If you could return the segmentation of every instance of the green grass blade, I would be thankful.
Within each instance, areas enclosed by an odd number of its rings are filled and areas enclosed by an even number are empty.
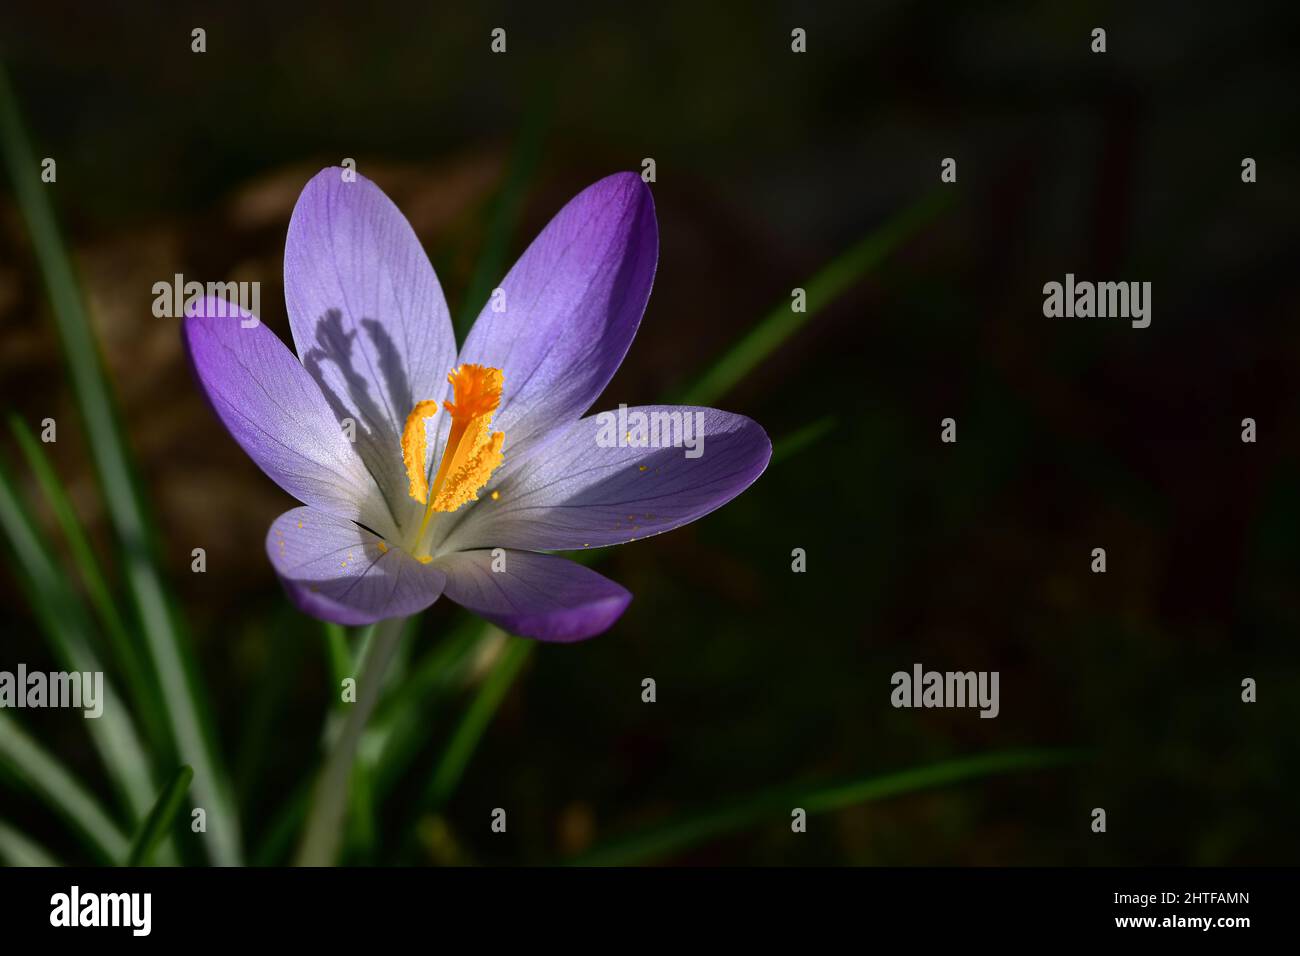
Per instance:
[[[337,705],[341,705],[341,695],[339,691],[343,680],[354,675],[354,665],[352,655],[347,644],[346,632],[343,626],[330,622],[324,622],[323,627],[326,639],[326,645],[331,673],[333,677],[333,696]]]
[[[73,506],[42,445],[19,415],[10,414],[10,426],[24,456],[59,524],[92,604],[108,637],[114,659],[121,669],[137,712],[143,716],[150,740],[156,745],[163,744],[163,727],[157,689],[130,636],[92,547]]]
[[[44,750],[6,714],[0,711],[0,758],[19,781],[42,798],[69,823],[103,862],[112,863],[122,858],[128,847],[127,839],[101,806],[54,757]]]
[[[572,865],[595,866],[621,866],[642,864],[674,854],[725,835],[766,823],[789,825],[791,812],[796,806],[804,809],[809,817],[870,802],[1002,774],[1047,769],[1078,762],[1083,756],[1075,751],[1038,749],[983,754],[829,786],[772,790],[702,814],[649,829],[600,846],[569,861]]]
[[[125,859],[125,866],[144,866],[149,864],[155,849],[166,837],[177,814],[180,810],[193,779],[193,769],[183,765],[176,772],[160,794],[135,835]]]
[[[358,656],[358,674],[355,700],[343,715],[330,713],[325,732],[327,756],[315,780],[306,821],[295,860],[297,866],[331,866],[336,864],[343,829],[353,793],[350,786],[367,723],[378,703],[387,684],[386,678],[395,659],[400,656],[400,646],[407,631],[409,620],[405,618],[389,618],[374,624],[365,652]]]
[[[700,378],[679,396],[678,401],[690,405],[709,405],[728,392],[810,320],[888,258],[892,253],[949,205],[952,192],[941,190],[928,195],[832,261],[805,283],[806,312],[794,312],[790,299],[777,306],[733,346]]]
[[[241,695],[243,721],[238,733],[239,742],[231,765],[239,807],[250,813],[264,795],[262,788],[264,771],[283,757],[277,728],[283,716],[291,683],[284,676],[296,670],[309,646],[314,649],[316,635],[311,628],[304,628],[305,617],[288,602],[283,602],[271,613],[250,623],[246,637],[265,651],[256,680]]]
[[[372,623],[358,629],[353,638],[355,649],[351,656],[353,670],[344,676],[357,677],[363,670],[370,653],[377,625]],[[333,689],[334,696],[338,696],[342,688],[337,683]]]
[[[376,761],[374,787],[376,802],[382,802],[404,774],[428,737],[435,710],[452,692],[461,688],[470,679],[474,660],[490,634],[476,618],[464,615],[446,638],[436,644],[413,668],[409,676],[382,701],[369,730],[380,755]]]
[[[348,831],[344,852],[360,857],[355,861],[368,866],[372,861],[372,856],[377,840],[377,833],[373,782],[375,769],[373,759],[367,753],[361,752],[353,769],[349,802]]]
[[[254,866],[284,865],[292,854],[293,840],[301,828],[306,815],[311,794],[311,778],[306,778],[271,818],[266,830],[252,846],[252,862]]]
[[[437,700],[467,675],[470,668],[471,659],[490,635],[492,629],[477,618],[466,615],[461,617],[448,635],[431,649],[417,662],[408,675],[381,703],[371,724],[376,735],[385,738],[396,732],[394,726],[414,710]]]
[[[441,807],[455,790],[473,753],[502,701],[535,648],[535,641],[511,636],[506,638],[506,644],[458,725],[435,767],[428,785],[424,806]]]
[[[466,615],[450,635],[427,654],[400,685],[394,687],[378,707],[365,732],[357,770],[369,773],[369,792],[354,791],[351,810],[357,812],[358,801],[373,804],[360,810],[371,814],[391,792],[428,736],[428,713],[468,675],[475,652],[489,636],[480,622]],[[289,797],[272,818],[272,824],[258,841],[252,864],[262,866],[283,862],[307,809],[309,788],[305,785]],[[357,665],[349,663],[344,670],[342,657],[332,653],[336,689],[344,676],[354,676]],[[338,721],[330,716],[323,738],[329,741]],[[363,835],[374,843],[379,839],[373,828]],[[366,628],[360,639],[367,640],[374,627]],[[357,660],[364,658],[366,647],[360,647]],[[380,755],[372,760],[366,756],[373,751]]]
[[[238,825],[226,780],[212,745],[210,725],[205,722],[187,641],[179,629],[161,576],[154,562],[149,520],[136,486],[129,455],[86,308],[49,199],[50,185],[40,182],[39,169],[6,72],[0,66],[0,151],[11,179],[18,208],[27,225],[35,254],[45,281],[70,378],[105,502],[122,549],[125,576],[142,625],[146,646],[162,692],[176,749],[181,761],[195,767],[194,795],[198,804],[206,809],[209,824],[205,836],[213,861],[223,865],[238,864],[240,857]]]
[[[0,524],[14,553],[14,574],[23,586],[61,667],[69,671],[100,672],[104,670],[90,643],[91,624],[78,594],[69,587],[55,559],[45,547],[41,537],[25,508],[5,465],[0,460]],[[151,802],[153,787],[148,771],[149,764],[127,710],[106,676],[103,687],[103,715],[89,720],[87,729],[127,807],[136,818],[146,812]]]
[[[770,464],[775,465],[795,455],[813,445],[831,432],[838,422],[833,416],[826,416],[787,435],[773,443],[773,450]]]
[[[19,867],[52,867],[62,865],[48,851],[0,819],[0,859],[6,866]]]

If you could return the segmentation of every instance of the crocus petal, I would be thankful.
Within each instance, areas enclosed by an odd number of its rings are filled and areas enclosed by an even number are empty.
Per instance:
[[[455,363],[456,345],[444,296],[431,264],[407,220],[383,192],[363,175],[344,182],[344,170],[332,168],[319,172],[304,188],[294,209],[287,234],[284,267],[286,304],[298,357],[321,386],[337,418],[355,421],[357,446],[400,521],[418,520],[419,505],[410,499],[399,439],[410,410],[422,399],[442,400],[447,390],[447,375]]]
[[[626,409],[630,423],[637,413],[645,413],[647,422],[691,420],[692,433],[704,436],[696,458],[693,449],[680,447],[630,447],[625,444],[626,432],[609,426],[620,421],[618,413],[608,412],[582,419],[559,434],[517,469],[506,469],[457,524],[449,523],[438,552],[496,546],[534,550],[580,549],[627,542],[676,528],[715,510],[747,488],[767,467],[772,445],[762,428],[746,417],[712,409],[681,406],[644,406]],[[609,447],[611,435],[622,447]]]
[[[232,436],[268,476],[299,501],[339,517],[358,521],[387,534],[394,524],[376,484],[339,425],[315,381],[274,333],[254,319],[241,317],[223,300],[209,297],[189,304],[182,335],[195,373],[213,408]]]
[[[647,303],[657,263],[658,237],[651,191],[635,173],[622,173],[602,179],[571,200],[550,222],[511,269],[477,319],[458,359],[504,370],[503,399],[493,418],[493,431],[504,431],[506,458],[523,455],[535,441],[576,420],[590,408],[616,372],[634,336]]]
[[[547,641],[572,642],[592,637],[608,629],[627,608],[632,596],[625,588],[584,566],[556,556],[502,549],[459,552],[435,560],[434,564],[446,570],[446,596],[511,633]]]
[[[272,524],[267,537],[267,552],[291,599],[300,610],[322,619],[350,626],[414,614],[430,606],[440,595],[447,579],[441,569],[420,562],[398,548],[389,546],[375,534],[351,522],[305,506],[284,513]]]

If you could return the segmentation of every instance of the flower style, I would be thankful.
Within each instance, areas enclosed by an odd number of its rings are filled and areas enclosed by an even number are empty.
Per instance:
[[[676,448],[600,440],[601,416],[583,417],[621,364],[645,310],[658,260],[657,226],[650,191],[637,175],[623,172],[598,181],[568,203],[524,252],[476,321],[459,353],[439,281],[412,228],[389,198],[369,180],[331,168],[316,174],[300,195],[289,224],[284,261],[285,296],[296,356],[261,322],[249,322],[219,298],[196,299],[187,310],[183,335],[196,376],[225,428],[267,475],[301,503],[274,521],[266,539],[268,556],[292,601],[307,614],[351,626],[417,613],[444,595],[512,633],[550,641],[584,640],[609,628],[632,599],[628,590],[583,565],[549,553],[619,544],[677,528],[716,509],[748,487],[764,471],[772,449],[764,430],[749,418],[712,409],[648,406],[628,413],[693,414],[707,440],[695,458]]]

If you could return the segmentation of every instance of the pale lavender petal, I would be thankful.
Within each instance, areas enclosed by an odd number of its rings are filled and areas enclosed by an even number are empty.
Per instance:
[[[625,588],[584,566],[556,556],[511,550],[459,552],[436,559],[434,564],[446,570],[445,596],[514,634],[553,642],[572,642],[592,637],[608,629],[627,608],[632,596]]]
[[[316,383],[278,337],[261,323],[239,317],[225,301],[210,297],[189,304],[182,334],[192,366],[207,397],[228,431],[267,475],[297,500],[345,519],[356,520],[383,533],[390,532],[394,524],[376,484],[332,414]]]
[[[421,563],[397,547],[389,546],[375,535],[353,523],[305,506],[285,512],[272,524],[267,537],[267,553],[288,594],[299,609],[321,619],[351,626],[414,614],[430,606],[442,592],[446,581],[444,572],[431,564]]]
[[[503,431],[506,458],[523,455],[541,437],[580,418],[600,395],[621,363],[639,324],[649,296],[657,262],[658,238],[653,203],[649,189],[635,173],[622,173],[602,179],[579,194],[557,214],[517,261],[499,287],[504,296],[504,311],[495,311],[497,298],[490,300],[476,321],[460,354],[460,361],[500,368],[504,373],[503,399],[493,419],[493,429]]]
[[[627,542],[676,528],[715,510],[747,488],[766,469],[772,446],[763,429],[749,418],[713,409],[682,406],[643,406],[626,409],[629,425],[640,412],[660,432],[669,434],[659,444],[679,440],[689,446],[702,434],[699,447],[630,447],[615,411],[582,419],[555,437],[517,469],[505,469],[457,523],[450,522],[437,547],[438,552],[496,546],[534,550],[580,549]]]
[[[456,346],[446,302],[434,271],[409,222],[376,184],[356,173],[354,181],[344,181],[341,168],[322,169],[305,187],[292,214],[286,241],[284,271],[286,303],[295,345],[304,365],[320,384],[337,418],[356,421],[358,450],[379,483],[399,521],[418,520],[419,505],[409,498],[400,447],[402,429],[413,404],[425,399],[441,400],[447,392],[447,375],[455,363]]]

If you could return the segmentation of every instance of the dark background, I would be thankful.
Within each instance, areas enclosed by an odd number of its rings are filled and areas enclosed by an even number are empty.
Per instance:
[[[1297,856],[1300,510],[1300,330],[1297,325],[1296,8],[1293,4],[921,3],[544,5],[345,4],[50,4],[0,13],[0,45],[39,153],[58,158],[57,205],[71,243],[209,689],[251,847],[288,786],[311,771],[330,688],[320,630],[288,608],[262,549],[267,523],[291,503],[238,449],[203,403],[185,365],[174,320],[153,318],[151,284],[173,276],[262,281],[262,319],[287,336],[279,263],[291,204],[310,174],[347,156],[390,193],[427,245],[455,315],[465,312],[491,211],[522,142],[535,133],[536,161],[504,267],[575,191],[654,156],[662,259],[642,331],[599,407],[650,401],[685,384],[834,256],[940,187],[954,194],[948,209],[716,404],[757,419],[776,440],[831,415],[832,431],[771,469],[738,501],[690,527],[617,550],[601,569],[636,594],[613,631],[584,645],[540,648],[505,701],[450,805],[414,839],[390,825],[420,813],[414,795],[465,698],[431,716],[427,755],[381,819],[383,861],[547,862],[634,828],[776,785],[870,775],[988,750],[1035,745],[1088,747],[1094,759],[1078,767],[1006,776],[817,817],[799,837],[781,819],[672,858],[677,862],[767,864],[1295,863]],[[29,420],[77,421],[43,290],[21,220],[7,194],[0,196],[0,370],[3,402]],[[1000,670],[1002,715],[891,709],[889,675],[918,662],[936,670]],[[1152,281],[1153,323],[1042,317],[1042,285],[1069,272],[1082,279]],[[86,453],[74,424],[51,449],[82,515],[112,552]],[[52,665],[16,588],[0,574],[6,611],[0,667]],[[28,726],[74,767],[97,769],[78,719],[40,714]],[[54,848],[64,839],[45,810],[0,789],[0,808]],[[432,646],[459,618],[445,601],[422,618],[417,643]],[[491,807],[511,807],[510,834],[494,838],[484,822]],[[939,187],[939,161],[958,158],[958,184]],[[959,443],[940,444],[940,419],[957,418]],[[1091,548],[1107,548],[1109,573],[1089,573]],[[508,54],[488,52],[492,27],[507,28]],[[188,573],[194,546],[208,549],[207,575]],[[1107,28],[1109,53],[1088,52],[1094,26]],[[791,548],[807,548],[808,573],[790,573]],[[1240,702],[1241,678],[1258,680],[1259,703]],[[794,26],[808,30],[808,54],[789,52]],[[1108,833],[1089,832],[1094,806],[1108,809]],[[658,680],[658,704],[639,701],[644,676]],[[1258,160],[1258,183],[1240,182],[1242,157]],[[1244,416],[1258,420],[1258,444],[1240,442]],[[207,53],[190,53],[192,27],[207,29]]]

